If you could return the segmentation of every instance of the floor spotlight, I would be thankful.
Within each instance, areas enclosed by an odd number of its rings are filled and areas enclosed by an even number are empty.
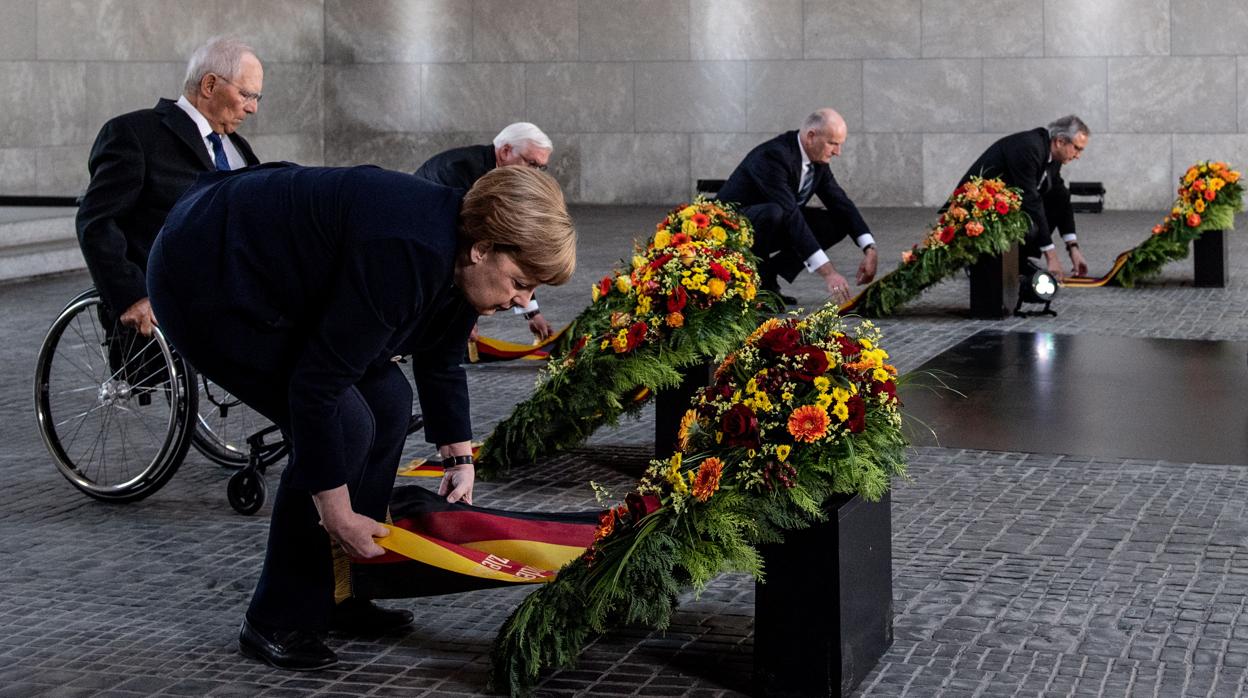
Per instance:
[[[1019,279],[1020,286],[1017,303],[1013,313],[1015,316],[1024,317],[1035,315],[1046,315],[1057,316],[1056,312],[1051,309],[1050,305],[1059,288],[1057,280],[1053,274],[1029,260],[1027,270],[1020,274]],[[1021,311],[1023,303],[1044,304],[1044,309],[1036,311]]]

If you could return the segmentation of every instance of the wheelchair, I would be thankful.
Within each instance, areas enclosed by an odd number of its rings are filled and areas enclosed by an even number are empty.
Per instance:
[[[288,448],[277,427],[194,370],[172,348],[158,328],[147,338],[114,320],[96,291],[90,288],[72,299],[54,320],[43,341],[37,358],[34,394],[39,431],[61,474],[75,487],[92,498],[110,502],[138,502],[162,488],[176,472],[192,446],[211,461],[237,471],[228,479],[227,498],[237,512],[248,515],[260,510],[267,496],[263,470],[287,456]]]

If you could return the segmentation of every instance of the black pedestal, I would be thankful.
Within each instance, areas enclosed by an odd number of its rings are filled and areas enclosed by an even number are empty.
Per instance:
[[[1228,281],[1228,239],[1223,230],[1206,230],[1192,242],[1192,252],[1194,268],[1194,285],[1198,287],[1212,287],[1221,288],[1226,286]]]
[[[1006,317],[1016,305],[1018,290],[1018,246],[1014,244],[1000,256],[983,256],[970,267],[970,300],[969,315],[974,318],[995,319]]]
[[[669,458],[678,449],[679,426],[682,417],[691,406],[691,399],[700,390],[708,385],[712,374],[712,369],[710,363],[703,363],[680,369],[683,377],[681,384],[671,389],[658,391],[655,397],[655,459]]]
[[[805,530],[787,533],[784,544],[762,546],[766,582],[756,585],[754,648],[754,679],[760,696],[848,696],[870,671],[893,641],[893,612],[891,564],[891,500],[887,493],[878,503],[869,503],[860,497],[840,498],[831,506],[835,511],[827,522]]]

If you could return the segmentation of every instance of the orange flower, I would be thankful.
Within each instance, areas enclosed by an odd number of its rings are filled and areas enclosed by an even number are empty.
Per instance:
[[[594,534],[595,543],[604,539],[610,535],[614,531],[615,523],[615,514],[614,510],[608,510],[600,513],[600,523]]]
[[[814,405],[805,405],[794,410],[789,417],[787,425],[788,431],[796,440],[811,443],[826,435],[830,420],[825,410]]]
[[[1194,212],[1188,214],[1186,218],[1186,223],[1188,227],[1195,228],[1201,224],[1201,218],[1199,214]]]
[[[692,491],[693,496],[700,501],[706,501],[718,489],[722,472],[723,464],[717,457],[709,457],[701,463],[697,471]]]
[[[902,260],[903,264],[910,264],[915,260],[915,256],[914,252],[910,250],[907,250],[902,253]]]
[[[708,226],[710,222],[710,217],[703,213],[694,213],[690,220],[695,224],[697,228],[704,228]]]
[[[678,433],[678,444],[682,451],[688,448],[689,444],[689,433],[696,420],[697,412],[695,409],[689,409],[683,416],[680,423]]]
[[[671,312],[666,317],[666,323],[669,327],[678,328],[683,326],[684,322],[684,315],[678,312]]]
[[[969,237],[976,237],[983,233],[984,229],[984,225],[977,221],[971,221],[965,224],[965,231]]]
[[[1152,234],[1156,235],[1160,235],[1164,232],[1164,228],[1162,224],[1156,224],[1152,230]]]

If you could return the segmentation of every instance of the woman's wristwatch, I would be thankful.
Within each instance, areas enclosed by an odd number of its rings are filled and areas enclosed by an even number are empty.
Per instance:
[[[461,465],[474,465],[474,460],[472,455],[458,455],[456,456],[447,456],[442,459],[441,464],[444,469],[449,469]]]

